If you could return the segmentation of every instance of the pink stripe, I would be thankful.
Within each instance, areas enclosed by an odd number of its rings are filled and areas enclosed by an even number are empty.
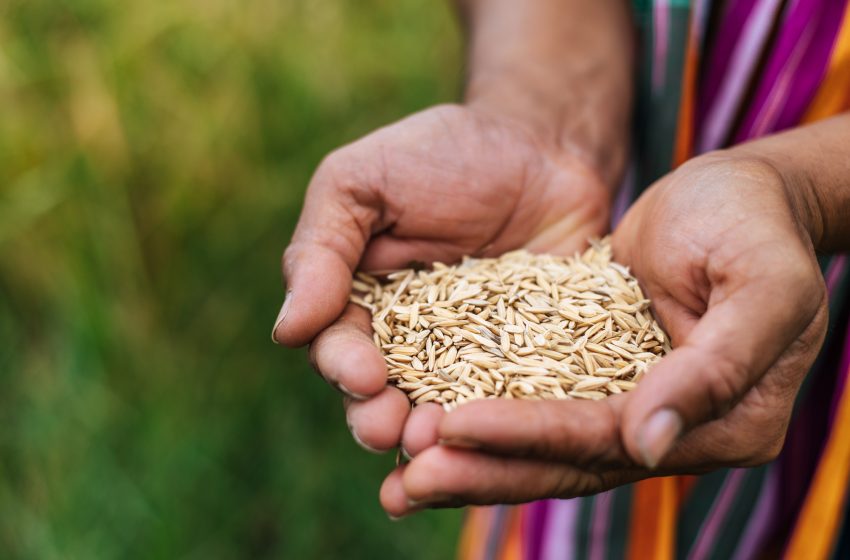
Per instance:
[[[838,22],[833,12],[843,4],[843,0],[796,0],[787,4],[783,10],[776,37],[773,41],[753,96],[740,127],[735,134],[735,142],[741,142],[778,129],[782,123],[788,124],[789,116],[805,105],[811,96],[812,79],[822,75],[825,62],[817,57],[825,58],[832,43]]]
[[[575,556],[574,543],[575,531],[578,519],[580,500],[575,498],[568,500],[558,500],[551,503],[544,531],[542,555],[542,560],[573,560]]]
[[[720,148],[730,134],[735,117],[746,92],[746,88],[757,64],[781,4],[781,0],[763,0],[755,6],[730,59],[727,73],[723,80],[716,98],[703,122],[704,128],[698,143],[698,152],[704,152]]]
[[[695,42],[699,49],[701,49],[708,20],[708,14],[711,6],[712,0],[696,0],[693,10],[691,19],[692,27],[696,40]]]
[[[590,537],[590,543],[589,560],[602,560],[606,557],[607,549],[607,540],[610,517],[610,512],[613,501],[613,491],[608,491],[596,496],[594,507],[593,516],[591,520]]]
[[[775,124],[786,101],[796,72],[813,37],[816,25],[814,21],[808,20],[804,31],[796,45],[774,86],[770,92],[767,102],[757,116],[748,134],[748,138],[758,138],[773,130]]]
[[[776,472],[776,465],[771,465],[768,471],[756,504],[743,533],[742,538],[733,556],[733,560],[747,560],[757,557],[772,527],[773,516],[778,498],[778,492],[777,485],[779,478]]]
[[[699,560],[707,558],[725,519],[732,505],[746,473],[745,469],[734,469],[727,477],[707,517],[702,526],[689,556],[690,559]]]
[[[825,75],[841,25],[848,0],[831,0],[819,4],[810,18],[816,22],[813,37],[796,72],[781,113],[771,130],[780,130],[797,125],[818,89]]]
[[[833,258],[825,274],[825,280],[827,291],[829,298],[832,298],[837,284],[844,270],[847,263],[847,255],[842,254]]]
[[[653,38],[653,51],[654,55],[653,62],[653,88],[656,92],[662,89],[666,78],[666,66],[669,35],[669,6],[667,0],[658,0],[653,7],[653,17],[654,21]]]
[[[744,33],[745,27],[750,23],[752,14],[756,5],[763,0],[728,0],[718,11],[720,15],[710,47],[705,53],[701,73],[701,83],[698,107],[698,122],[703,123],[709,108],[714,104],[723,79],[728,72],[733,53]]]

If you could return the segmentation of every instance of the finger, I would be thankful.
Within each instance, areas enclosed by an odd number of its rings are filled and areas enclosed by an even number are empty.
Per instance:
[[[379,493],[379,500],[382,507],[393,520],[412,512],[406,495],[403,488],[402,477],[407,465],[400,465],[393,470],[385,479],[382,484]]]
[[[408,458],[416,456],[424,450],[437,444],[438,439],[437,430],[438,425],[445,412],[440,405],[433,403],[424,403],[413,408],[409,415],[404,428],[402,439],[402,448]]]
[[[346,419],[354,440],[363,448],[373,452],[383,452],[394,448],[399,445],[404,424],[410,409],[409,401],[404,393],[394,387],[386,387],[381,393],[365,401],[355,401],[350,399],[346,401]]]
[[[457,240],[442,240],[434,238],[425,239],[413,238],[400,238],[391,234],[385,233],[373,238],[368,245],[359,267],[366,271],[389,270],[409,267],[412,262],[420,262],[429,266],[435,262],[449,263],[458,261],[461,257],[470,252],[470,248]]]
[[[423,507],[455,507],[463,505],[512,504],[554,497],[565,498],[593,494],[638,478],[636,473],[625,471],[612,471],[604,473],[590,473],[568,465],[514,458],[498,457],[470,451],[437,446],[427,450],[407,464],[401,474],[391,473],[381,490],[382,504],[392,514],[398,516]],[[405,498],[404,504],[400,499],[402,492]]]
[[[438,427],[438,435],[442,444],[464,448],[543,460],[561,461],[584,467],[621,465],[630,461],[620,442],[619,421],[622,399],[617,396],[599,401],[551,401],[493,400],[470,402],[444,415]]]
[[[378,228],[383,200],[378,190],[371,187],[370,182],[355,174],[345,165],[339,163],[340,156],[330,156],[317,170],[308,189],[302,213],[290,244],[283,256],[283,270],[287,285],[287,295],[272,332],[272,340],[288,346],[299,346],[305,344],[340,315],[346,304],[350,291],[352,273],[360,259],[366,244],[374,228]]]
[[[812,321],[822,301],[824,289],[806,253],[795,249],[792,244],[758,244],[749,252],[708,271],[712,287],[708,310],[691,330],[681,346],[675,349],[651,369],[628,400],[624,410],[623,429],[624,444],[634,459],[650,467],[657,466],[684,430],[706,421],[721,417],[740,399]]]
[[[310,359],[319,373],[331,384],[349,396],[361,400],[382,391],[387,382],[387,369],[384,360],[372,340],[369,311],[350,303],[341,317],[318,335],[310,346]]]

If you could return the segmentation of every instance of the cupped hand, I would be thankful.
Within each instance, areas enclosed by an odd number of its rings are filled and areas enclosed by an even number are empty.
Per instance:
[[[757,465],[774,459],[781,449],[797,392],[819,349],[825,333],[827,312],[824,284],[804,221],[801,198],[772,166],[742,152],[718,152],[692,160],[651,187],[630,210],[613,235],[615,258],[631,267],[652,300],[657,317],[671,336],[674,350],[652,367],[634,391],[599,401],[476,401],[424,423],[418,429],[431,441],[421,442],[412,461],[390,473],[381,490],[382,504],[391,515],[402,515],[423,507],[522,502],[543,498],[583,496],[651,476],[703,472],[722,467]]]
[[[398,390],[387,386],[387,373],[383,360],[371,340],[370,318],[364,309],[347,304],[354,269],[379,270],[405,267],[411,262],[455,261],[464,255],[495,255],[523,246],[531,250],[564,253],[576,251],[588,237],[603,233],[609,220],[610,191],[571,146],[546,140],[515,121],[469,106],[445,105],[426,110],[376,132],[329,155],[317,169],[309,186],[301,217],[282,261],[288,293],[273,331],[273,340],[292,347],[311,342],[310,356],[317,370],[333,385],[346,394],[347,419],[355,439],[369,450],[385,450],[398,446],[409,411],[408,399]],[[427,443],[415,426],[429,423],[436,415],[433,407],[423,407],[409,421],[412,449]]]

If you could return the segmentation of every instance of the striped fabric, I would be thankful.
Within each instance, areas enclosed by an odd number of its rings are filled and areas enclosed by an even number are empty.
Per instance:
[[[655,478],[586,498],[542,501],[521,506],[500,506],[470,509],[459,549],[460,558],[517,560],[717,558],[850,558],[850,502],[848,496],[850,453],[850,258],[841,255],[820,257],[829,295],[830,322],[827,340],[798,397],[784,449],[777,460],[759,468],[722,470],[704,476]],[[850,110],[850,0],[634,0],[634,13],[641,32],[641,57],[633,161],[615,209],[619,213],[648,185],[691,156]]]

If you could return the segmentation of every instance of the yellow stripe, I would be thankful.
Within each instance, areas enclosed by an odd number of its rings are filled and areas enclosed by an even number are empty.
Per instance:
[[[847,4],[840,30],[836,39],[829,65],[825,76],[817,93],[803,118],[804,123],[813,122],[834,115],[850,108],[850,3]]]
[[[846,388],[841,396],[838,410],[825,449],[792,536],[786,558],[793,560],[807,558],[827,558],[834,546],[848,488],[848,475],[850,475],[850,388]]]

